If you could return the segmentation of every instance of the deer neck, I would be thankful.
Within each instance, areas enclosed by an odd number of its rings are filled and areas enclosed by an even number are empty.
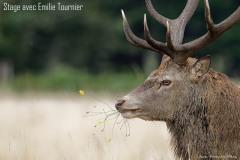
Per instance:
[[[224,75],[213,71],[210,71],[209,77],[207,79],[208,83],[203,87],[201,92],[197,89],[191,92],[195,92],[190,95],[196,95],[193,97],[189,97],[189,103],[179,108],[177,115],[175,119],[171,121],[167,121],[167,126],[172,137],[172,144],[174,148],[175,153],[179,158],[188,159],[189,154],[191,155],[191,159],[198,159],[201,155],[207,156],[221,153],[231,153],[234,149],[228,146],[237,147],[230,144],[235,142],[240,143],[240,135],[239,131],[240,125],[240,120],[233,117],[240,117],[238,110],[240,110],[240,89]],[[227,138],[229,143],[229,144],[220,141]],[[228,151],[221,149],[223,148],[228,148]],[[207,86],[208,90],[203,89]],[[217,143],[209,143],[214,141]],[[224,145],[229,147],[223,147]],[[228,122],[231,121],[231,124]],[[238,153],[234,153],[237,155]]]

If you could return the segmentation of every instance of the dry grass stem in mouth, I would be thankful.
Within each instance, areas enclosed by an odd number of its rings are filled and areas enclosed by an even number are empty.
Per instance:
[[[114,120],[114,121],[112,126],[111,137],[112,138],[108,139],[109,144],[110,143],[112,139],[114,134],[114,130],[116,125],[120,125],[120,129],[121,131],[124,125],[125,128],[126,134],[126,137],[130,136],[130,125],[127,119],[122,118],[122,119],[118,121],[120,114],[117,110],[113,109],[107,102],[101,99],[90,93],[83,90],[80,90],[79,93],[82,96],[89,96],[94,99],[104,104],[109,110],[101,109],[103,110],[97,111],[89,111],[85,113],[87,114],[82,117],[92,117],[97,116],[97,117],[101,116],[102,117],[98,118],[97,122],[98,123],[93,126],[96,127],[102,125],[103,125],[103,129],[102,127],[101,132],[103,132],[105,131],[107,122]],[[95,110],[99,107],[95,106],[94,105],[94,110]],[[95,135],[94,133],[93,135]]]

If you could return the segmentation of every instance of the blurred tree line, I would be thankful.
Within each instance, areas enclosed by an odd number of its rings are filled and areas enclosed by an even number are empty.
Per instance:
[[[37,2],[48,3],[55,3],[60,2],[64,4],[80,4],[84,5],[83,11],[20,11],[15,13],[10,11],[3,11],[3,2],[0,3],[1,7],[0,14],[0,60],[4,60],[13,64],[14,68],[14,73],[17,75],[28,72],[33,73],[42,73],[47,72],[57,65],[62,64],[80,70],[95,74],[106,72],[118,72],[137,69],[143,70],[153,63],[157,65],[160,61],[160,55],[144,50],[135,47],[128,43],[123,32],[121,14],[120,10],[124,9],[126,15],[131,27],[136,35],[143,37],[143,14],[147,12],[144,0],[134,0],[136,1],[122,0],[117,1],[109,0],[38,0],[10,0],[8,4],[37,4]],[[213,58],[213,66],[218,70],[233,76],[239,76],[240,68],[240,25],[238,24],[225,33],[212,44],[205,49],[199,52],[198,56],[202,56],[207,54],[211,54]],[[206,24],[204,18],[203,0],[201,0],[196,12],[190,21],[185,32],[185,42],[195,39],[202,35],[206,32]],[[219,23],[235,11],[240,4],[240,0],[210,0],[210,5],[214,22]],[[181,12],[185,5],[186,0],[152,0],[156,10],[163,15],[169,18],[176,18]],[[147,13],[150,30],[153,36],[157,39],[165,42],[165,37],[166,29],[159,24]],[[152,66],[151,70],[157,66]]]

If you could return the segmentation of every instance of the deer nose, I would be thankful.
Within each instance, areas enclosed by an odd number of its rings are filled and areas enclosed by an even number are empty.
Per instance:
[[[115,103],[115,107],[118,111],[119,110],[121,106],[122,106],[125,101],[126,100],[119,100]]]

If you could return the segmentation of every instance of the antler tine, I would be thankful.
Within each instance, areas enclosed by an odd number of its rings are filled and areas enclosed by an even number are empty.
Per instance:
[[[193,15],[199,3],[199,0],[188,0],[188,1],[184,9],[180,15],[176,20],[179,21],[179,20],[183,22],[183,23],[185,26]]]
[[[240,5],[233,14],[226,19],[220,23],[216,25],[216,30],[219,31],[217,30],[222,30],[223,32],[227,30],[233,26],[235,24],[240,22]]]
[[[208,31],[206,34],[199,38],[193,41],[186,43],[182,45],[175,46],[176,50],[179,51],[186,51],[188,52],[188,56],[190,56],[195,52],[203,48],[212,42],[222,34],[230,28],[235,24],[239,22],[240,22],[240,5],[235,11],[235,12],[226,19],[220,23],[215,25],[212,20],[210,12],[210,8],[209,5],[208,0],[204,0],[205,12],[205,17],[208,29]]]
[[[168,50],[167,45],[161,42],[155,40],[151,35],[149,31],[149,28],[148,27],[146,14],[144,14],[144,35],[146,40],[148,44],[161,52],[163,52],[165,54],[169,55],[171,58],[172,56],[168,54],[169,52],[169,48]]]
[[[123,10],[121,10],[123,19],[123,26],[125,34],[126,37],[129,42],[134,45],[138,47],[139,47],[151,50],[157,52],[159,51],[149,45],[146,41],[134,35],[134,34],[129,26],[128,22],[127,21],[126,17]]]
[[[148,11],[153,18],[160,23],[165,26],[167,25],[167,21],[169,21],[169,19],[159,14],[154,8],[151,2],[151,0],[145,0],[146,6]]]
[[[175,51],[175,49],[174,45],[172,41],[170,29],[170,25],[168,20],[167,22],[167,35],[166,33],[167,46],[173,51]]]
[[[211,16],[211,13],[208,0],[204,0],[205,12],[205,20],[207,23],[207,27],[211,34],[212,32],[213,34],[214,24],[214,23]]]

